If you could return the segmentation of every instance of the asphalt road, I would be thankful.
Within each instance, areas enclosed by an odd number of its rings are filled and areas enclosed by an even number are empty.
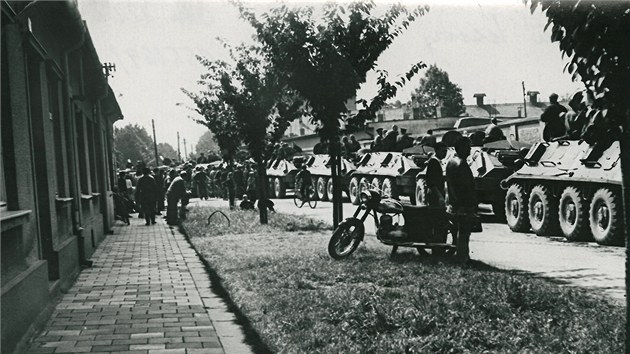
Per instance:
[[[606,296],[621,304],[625,304],[625,247],[600,246],[593,242],[568,243],[562,237],[539,237],[531,233],[513,233],[505,224],[497,222],[490,212],[485,213],[482,207],[483,232],[472,234],[470,246],[471,258],[501,269],[524,271],[542,277],[551,279],[564,284],[586,288],[595,294]],[[319,201],[314,210],[305,205],[301,209],[295,206],[292,197],[283,199],[274,199],[276,211],[312,217],[332,223],[332,203]],[[378,242],[374,236],[376,232],[372,221],[366,224],[366,242]],[[193,198],[190,203],[220,206],[227,206],[227,202],[223,200],[200,201]],[[352,216],[357,207],[349,203],[344,203],[343,217]],[[391,248],[383,244],[383,255],[387,256]]]

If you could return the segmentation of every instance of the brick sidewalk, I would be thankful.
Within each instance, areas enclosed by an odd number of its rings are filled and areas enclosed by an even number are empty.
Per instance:
[[[181,233],[165,224],[165,220],[160,218],[156,225],[144,226],[144,219],[131,218],[132,226],[123,226],[119,221],[114,228],[114,234],[107,237],[93,255],[93,267],[82,271],[73,287],[63,297],[43,331],[36,336],[26,353],[142,353],[146,354],[169,353],[252,353],[251,348],[245,343],[242,329],[236,324],[234,315],[228,311],[224,302],[211,291],[209,277],[197,255]]]

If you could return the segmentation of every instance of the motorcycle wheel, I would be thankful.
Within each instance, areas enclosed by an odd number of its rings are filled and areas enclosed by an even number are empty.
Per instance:
[[[340,223],[334,232],[328,244],[328,252],[331,257],[338,260],[343,259],[351,255],[358,247],[364,235],[364,225],[359,219],[347,219]]]

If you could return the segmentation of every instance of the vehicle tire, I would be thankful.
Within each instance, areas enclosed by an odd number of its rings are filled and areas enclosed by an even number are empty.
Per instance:
[[[326,187],[326,194],[327,200],[332,201],[333,199],[333,182],[332,178],[330,178],[327,180]]]
[[[530,228],[528,216],[527,197],[524,192],[522,186],[518,184],[512,184],[508,189],[505,201],[506,221],[511,230],[515,232],[527,232]]]
[[[421,178],[416,181],[415,196],[415,205],[423,206],[426,205],[427,187],[428,189],[427,184],[425,178]]]
[[[274,182],[275,196],[280,199],[285,197],[286,195],[286,187],[281,178],[277,177]]]
[[[315,198],[309,198],[308,201],[309,206],[312,210],[313,209],[317,206],[317,199]]]
[[[356,250],[364,236],[364,225],[359,219],[353,218],[349,218],[340,223],[336,230],[333,233],[328,245],[328,252],[331,257],[338,260],[343,259],[351,255]]]
[[[622,204],[620,196],[614,193],[607,188],[601,188],[594,193],[589,210],[590,227],[594,240],[601,245],[623,245],[624,243],[621,220],[623,216],[621,206]]]
[[[548,188],[542,185],[537,185],[532,188],[529,196],[528,209],[529,221],[533,232],[539,236],[549,236],[557,233],[558,221],[558,207],[556,202]]]
[[[380,190],[382,186],[382,182],[380,178],[376,177],[374,177],[371,182],[371,184],[372,188],[376,188],[376,189]]]
[[[588,205],[584,197],[583,192],[575,187],[569,186],[564,189],[559,201],[559,222],[562,233],[568,241],[583,241],[588,240],[589,236],[588,232],[589,227],[588,214]]]
[[[271,178],[273,179],[269,179],[268,185],[269,187],[269,198],[274,199],[272,198],[277,198],[275,187],[275,179]]]
[[[398,194],[396,188],[397,190],[395,183],[392,178],[385,178],[383,181],[382,187],[382,191],[384,196],[387,195],[392,198],[394,199],[398,199]]]
[[[301,198],[298,197],[298,192],[297,190],[294,194],[293,199],[295,205],[299,208],[301,208],[303,206],[304,202]]]
[[[365,178],[361,178],[359,185],[359,194],[370,189],[371,185],[368,179],[364,177]]]
[[[359,205],[360,203],[359,190],[359,179],[356,177],[352,177],[349,184],[348,191],[350,202],[354,205]]]
[[[324,201],[328,200],[328,197],[326,192],[327,182],[327,178],[323,177],[319,177],[317,180],[317,185],[316,189],[317,197],[320,200],[324,200]]]

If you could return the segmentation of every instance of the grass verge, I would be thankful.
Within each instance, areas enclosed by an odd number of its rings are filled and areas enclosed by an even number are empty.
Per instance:
[[[575,289],[560,286],[521,274],[498,270],[478,263],[462,266],[443,260],[419,257],[415,252],[403,252],[393,261],[387,257],[389,249],[369,238],[348,261],[334,261],[325,252],[330,233],[327,225],[299,216],[271,214],[269,226],[259,226],[257,214],[240,211],[222,211],[231,219],[231,225],[214,215],[208,225],[208,215],[218,209],[194,208],[183,226],[195,248],[218,276],[231,300],[248,320],[268,349],[274,352],[345,353],[373,352],[386,353],[411,352],[537,352],[620,353],[624,350],[625,328],[625,309]]]

